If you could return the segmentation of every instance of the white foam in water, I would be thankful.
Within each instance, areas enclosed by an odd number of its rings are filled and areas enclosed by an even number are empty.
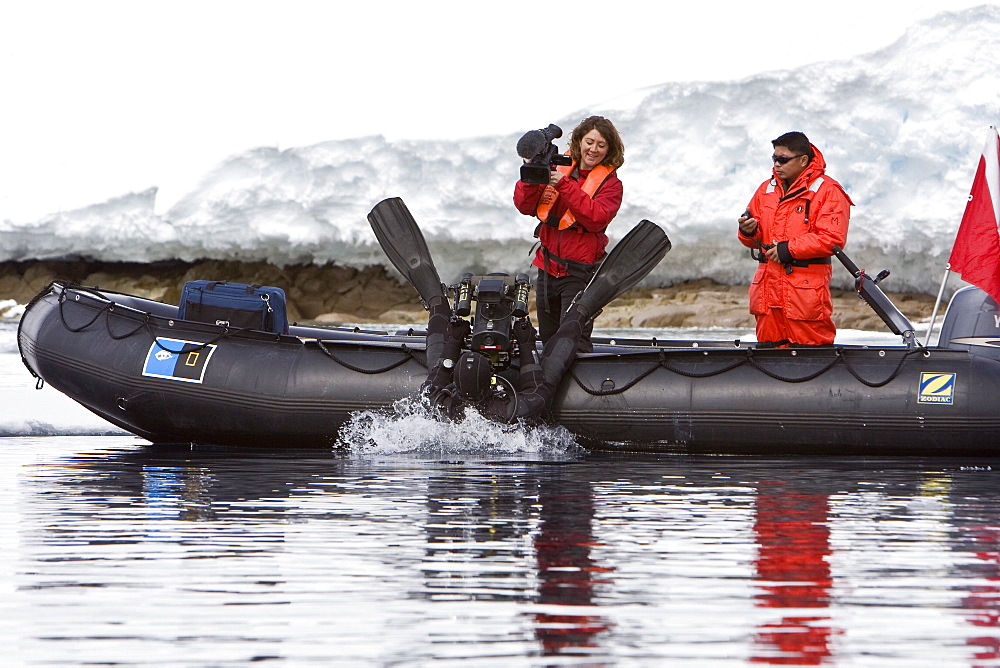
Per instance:
[[[500,424],[485,418],[473,409],[466,409],[465,420],[454,422],[440,418],[435,411],[419,400],[412,398],[405,398],[395,402],[391,410],[356,412],[340,431],[340,442],[351,449],[354,454],[366,456],[375,455],[407,454],[430,455],[436,457],[469,456],[493,459],[529,456],[560,460],[575,457],[585,452],[576,442],[572,434],[563,427],[547,426],[528,426],[521,424]]]

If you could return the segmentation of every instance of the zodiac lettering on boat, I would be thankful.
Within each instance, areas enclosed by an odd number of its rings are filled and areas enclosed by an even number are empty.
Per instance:
[[[147,354],[142,373],[143,376],[201,384],[210,359],[217,345],[158,336],[151,345]]]
[[[921,372],[919,382],[918,403],[953,404],[957,373],[927,372]]]

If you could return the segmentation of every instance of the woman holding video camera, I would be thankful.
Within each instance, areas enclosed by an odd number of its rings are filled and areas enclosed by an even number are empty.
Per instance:
[[[532,265],[540,269],[536,286],[537,321],[540,338],[544,343],[555,333],[572,300],[586,285],[603,256],[609,239],[604,231],[616,215],[622,203],[623,186],[615,171],[624,163],[624,147],[618,132],[610,120],[600,116],[589,116],[572,131],[569,149],[572,165],[552,167],[548,184],[517,182],[514,195],[515,206],[524,215],[536,216],[540,221],[533,234],[540,242]],[[578,347],[581,352],[590,352],[593,348],[590,338],[593,327],[592,320],[586,327]]]

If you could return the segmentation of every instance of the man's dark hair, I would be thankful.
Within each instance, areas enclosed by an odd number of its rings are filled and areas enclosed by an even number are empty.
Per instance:
[[[772,141],[772,145],[775,147],[781,146],[787,148],[798,155],[808,155],[810,162],[815,156],[809,140],[804,133],[797,131],[792,131],[782,135]]]

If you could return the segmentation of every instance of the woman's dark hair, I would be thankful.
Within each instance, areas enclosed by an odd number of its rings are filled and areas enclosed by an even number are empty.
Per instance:
[[[781,146],[786,148],[798,155],[807,155],[810,161],[815,157],[810,141],[804,133],[797,131],[792,131],[782,135],[772,141],[772,145],[775,147]]]
[[[608,152],[601,164],[616,169],[624,165],[624,147],[620,135],[611,121],[601,116],[590,116],[582,121],[572,132],[570,146],[570,153],[576,164],[580,164],[582,155],[580,145],[584,136],[593,130],[597,130],[606,141],[608,145]]]

